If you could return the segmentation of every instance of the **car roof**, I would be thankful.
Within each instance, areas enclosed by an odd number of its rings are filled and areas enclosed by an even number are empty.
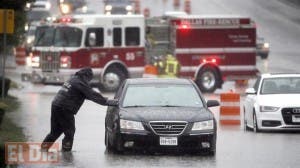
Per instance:
[[[186,79],[172,78],[135,78],[131,79],[127,79],[126,82],[128,84],[192,84],[190,80]]]
[[[300,73],[270,73],[268,74],[263,74],[261,75],[263,79],[264,78],[270,78],[285,77],[300,77]]]

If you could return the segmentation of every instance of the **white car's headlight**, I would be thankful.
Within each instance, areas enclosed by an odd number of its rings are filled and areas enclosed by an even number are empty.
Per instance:
[[[263,112],[274,112],[278,110],[279,108],[280,107],[266,106],[260,106],[260,111]]]
[[[126,120],[120,119],[120,128],[123,129],[139,130],[144,130],[144,128],[141,122],[133,121]]]
[[[193,124],[192,131],[207,130],[215,129],[214,128],[214,124],[213,120],[207,120],[209,121],[196,122]]]

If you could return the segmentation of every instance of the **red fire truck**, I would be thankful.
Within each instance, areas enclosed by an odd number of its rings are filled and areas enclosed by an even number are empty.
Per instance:
[[[257,72],[256,65],[256,28],[254,22],[250,19],[245,17],[227,16],[198,16],[186,15],[162,18],[154,18],[145,21],[144,17],[140,15],[74,15],[76,16],[60,18],[60,23],[42,26],[37,29],[32,59],[32,66],[35,70],[31,73],[33,82],[56,83],[61,83],[68,77],[82,67],[89,66],[93,68],[95,73],[93,82],[98,84],[108,90],[116,90],[125,78],[142,77],[144,67],[153,56],[164,55],[168,52],[173,54],[181,64],[180,77],[191,78],[195,80],[201,90],[205,92],[213,92],[216,88],[220,88],[224,80],[246,79],[256,76]],[[151,33],[155,42],[155,46],[148,47],[144,28],[147,27],[147,33]]]
[[[213,92],[216,88],[220,88],[224,80],[233,80],[248,79],[257,75],[258,71],[256,67],[256,27],[254,22],[250,18],[234,16],[202,16],[182,15],[180,16],[172,17],[167,21],[169,33],[169,47],[171,51],[176,57],[181,65],[180,77],[192,77],[202,91],[209,92]]]
[[[115,90],[125,78],[142,76],[145,63],[144,54],[145,49],[144,42],[144,17],[141,15],[75,15],[73,16],[65,16],[59,19],[58,23],[54,23],[38,27],[36,31],[36,37],[31,60],[33,69],[31,76],[32,82],[42,82],[48,84],[62,83],[73,74],[81,68],[88,66],[93,68],[95,76],[92,83],[96,84],[100,83],[106,90]]]

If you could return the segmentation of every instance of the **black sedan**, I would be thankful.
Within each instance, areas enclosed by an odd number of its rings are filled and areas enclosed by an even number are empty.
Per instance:
[[[214,100],[210,100],[206,102],[201,93],[193,81],[185,79],[127,79],[119,89],[114,97],[118,101],[118,105],[108,108],[105,120],[105,144],[108,151],[121,152],[127,149],[166,150],[205,152],[214,156],[216,149],[216,121],[212,113],[207,107],[219,106],[219,102]]]

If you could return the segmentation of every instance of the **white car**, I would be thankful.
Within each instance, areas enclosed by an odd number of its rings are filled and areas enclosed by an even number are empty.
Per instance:
[[[300,130],[300,74],[264,74],[258,78],[253,88],[249,88],[245,91],[247,95],[244,102],[244,123],[246,129],[252,128],[254,132],[258,132],[264,130]]]

